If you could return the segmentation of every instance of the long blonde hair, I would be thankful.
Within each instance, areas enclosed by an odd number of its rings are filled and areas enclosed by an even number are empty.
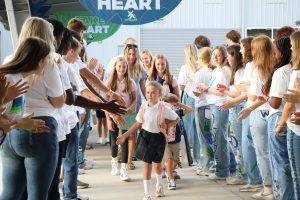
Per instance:
[[[300,69],[300,31],[298,31],[294,32],[290,37],[292,46],[292,59],[293,69],[298,70]]]
[[[52,52],[54,52],[55,51],[54,44],[55,39],[53,33],[53,26],[47,21],[41,18],[37,17],[29,17],[24,23],[21,30],[19,37],[19,44],[21,44],[26,38],[31,37],[37,37],[43,40],[49,45],[50,45],[51,51]]]
[[[118,62],[121,62],[127,66],[127,69],[125,75],[124,73],[125,81],[125,87],[123,91],[125,93],[131,92],[132,88],[132,85],[130,77],[128,70],[128,65],[126,61],[123,57],[118,57],[115,62],[113,67],[113,71],[110,76],[108,82],[107,87],[114,91],[116,91],[117,87],[117,80],[118,78],[116,66],[117,66]]]
[[[131,44],[127,45],[126,46],[124,50],[124,57],[128,65],[128,63],[127,59],[130,49],[133,49],[135,52],[136,58],[133,66],[130,66],[133,68],[133,72],[132,76],[134,76],[131,78],[138,77],[140,78],[142,75],[142,71],[141,66],[139,60],[140,60],[139,56],[139,52],[137,48],[135,46],[137,45],[129,45]]]
[[[201,47],[203,48],[199,49],[197,55],[198,59],[201,59],[204,64],[207,64],[208,67],[212,67],[211,62],[212,49],[209,47]]]
[[[272,63],[273,57],[272,44],[271,39],[267,36],[262,35],[254,38],[251,43],[251,47],[253,59],[253,66],[255,67],[252,69],[257,71],[258,75],[261,79],[266,81],[269,75],[272,71]]]
[[[166,57],[167,56],[161,55],[163,54],[159,54],[154,57],[151,69],[150,77],[149,75],[148,80],[152,81],[156,81],[155,80],[158,74],[156,67],[156,61],[159,59],[161,59],[165,61],[166,62],[165,79],[164,84],[168,85],[172,85],[172,81],[173,77],[170,72],[170,69],[168,61]]]
[[[189,69],[190,68],[195,74],[197,70],[197,46],[194,44],[190,44],[188,45],[184,48],[185,58],[185,62]]]

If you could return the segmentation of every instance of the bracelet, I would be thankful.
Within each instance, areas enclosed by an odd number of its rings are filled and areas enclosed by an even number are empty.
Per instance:
[[[287,126],[285,125],[281,125],[278,123],[277,122],[277,126],[281,128],[285,128]]]

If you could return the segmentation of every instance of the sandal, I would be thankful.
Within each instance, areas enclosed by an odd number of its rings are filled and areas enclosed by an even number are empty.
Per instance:
[[[136,167],[135,166],[133,163],[133,162],[129,163],[128,164],[128,170],[135,170]]]

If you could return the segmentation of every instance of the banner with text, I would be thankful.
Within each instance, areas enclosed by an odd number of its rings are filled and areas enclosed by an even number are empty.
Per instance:
[[[80,0],[80,3],[88,10],[95,15],[103,19],[110,21],[114,23],[126,25],[136,25],[149,23],[159,19],[165,16],[177,7],[181,0]]]
[[[117,32],[120,27],[120,25],[111,22],[106,20],[104,20],[86,11],[56,11],[58,12],[54,12],[55,17],[62,22],[66,27],[69,20],[75,17],[80,19],[87,25],[87,29],[85,33],[84,34],[84,38],[88,43],[97,41],[101,41],[111,36],[115,33]]]

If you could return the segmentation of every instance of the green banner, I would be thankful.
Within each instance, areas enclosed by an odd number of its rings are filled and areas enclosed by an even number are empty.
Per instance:
[[[117,32],[120,27],[120,25],[109,22],[99,18],[98,17],[93,15],[89,12],[85,11],[56,11],[58,12],[54,12],[54,14],[57,20],[61,21],[66,27],[69,20],[75,17],[80,19],[87,25],[87,29],[84,35],[84,39],[89,43],[97,41],[101,41],[111,36],[115,33]]]

